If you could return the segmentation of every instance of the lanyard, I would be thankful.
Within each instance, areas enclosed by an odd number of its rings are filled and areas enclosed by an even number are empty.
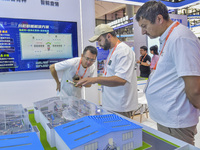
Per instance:
[[[140,59],[141,62],[144,62],[143,61],[147,55],[147,53],[146,53],[142,60],[142,61],[141,60],[142,56]]]
[[[161,55],[162,53],[166,43],[168,39],[174,28],[178,26],[178,25],[181,23],[177,22],[170,28],[170,30],[165,40],[165,42],[159,56],[162,56]],[[156,70],[156,68],[158,61],[157,61],[153,69]],[[161,57],[159,57],[159,58],[160,58]],[[158,58],[158,60],[159,60],[159,59]]]
[[[106,60],[104,69],[103,72],[105,76],[107,73],[107,66],[112,56],[112,55],[114,52],[117,46],[120,42],[119,40],[118,40],[110,56],[108,60]]]
[[[78,68],[77,69],[76,74],[77,76],[80,69],[82,59],[81,57],[79,64]],[[84,74],[81,76],[81,80],[83,78],[86,73],[87,69],[86,67]]]

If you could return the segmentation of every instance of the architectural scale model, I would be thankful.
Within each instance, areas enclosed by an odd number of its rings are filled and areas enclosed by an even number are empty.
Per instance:
[[[0,135],[16,134],[19,133],[32,132],[33,130],[31,125],[29,121],[28,115],[28,111],[27,110],[23,108],[21,104],[17,105],[0,105]]]
[[[56,146],[58,150],[64,150],[62,149],[69,150],[132,150],[134,149],[142,146],[142,127],[134,123],[120,117],[114,114],[107,114],[109,115],[88,116],[84,117],[63,125],[55,127],[56,135],[55,133],[56,139]]]
[[[85,116],[95,115],[110,114],[109,112],[104,109],[101,108],[101,107],[82,99],[78,99],[74,97],[70,97],[60,100],[60,97],[51,97],[34,103],[34,113],[36,122],[40,122],[47,134],[47,139],[51,147],[54,147],[56,143],[55,142],[55,133],[54,128],[63,124],[76,120]]]
[[[44,150],[44,149],[36,133],[37,132],[28,132],[24,133],[16,134],[4,135],[0,136],[0,149],[5,150]]]
[[[37,119],[40,118],[37,114],[37,110],[39,110],[47,119],[53,128],[54,127],[75,120],[85,116],[94,115],[108,114],[108,112],[99,107],[98,107],[94,104],[82,99],[78,99],[74,97],[70,97],[65,99],[60,100],[60,98],[58,97],[54,97],[50,98],[35,102],[34,104],[35,112],[35,117],[37,122],[38,122],[42,121]]]
[[[62,116],[62,111],[63,113],[65,106],[66,108],[66,104],[62,101],[61,101],[59,97],[54,97],[40,101],[34,103],[34,107],[39,110],[42,114],[39,115],[44,115],[45,117],[48,121],[53,127],[59,125],[66,123],[67,123],[67,120],[63,117]],[[37,119],[40,118],[40,116],[37,116],[37,114],[36,110],[34,111],[35,117],[37,122],[39,122],[41,121]]]
[[[7,150],[37,150],[44,150],[44,149],[39,139],[39,134],[40,136],[39,130],[34,126],[33,128],[29,121],[28,112],[27,110],[23,108],[21,104],[19,104],[14,105],[0,105],[0,149]]]
[[[126,118],[122,116],[120,118],[119,116],[107,111],[100,106],[98,106],[85,100],[79,100],[73,97],[66,99],[60,100],[60,97],[52,97],[34,103],[34,110],[35,120],[41,123],[43,127],[46,132],[47,140],[51,147],[55,147],[59,150],[115,150],[132,150],[137,148],[141,149],[176,150],[200,150],[195,147],[184,142],[166,135],[163,138],[163,133],[145,126],[131,119]],[[143,128],[142,130],[141,125]]]

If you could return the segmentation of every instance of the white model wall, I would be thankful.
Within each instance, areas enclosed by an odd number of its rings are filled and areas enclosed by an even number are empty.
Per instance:
[[[25,3],[20,2],[4,1],[0,1],[0,11],[1,9],[0,17],[16,18],[35,19],[51,20],[64,21],[72,21],[77,22],[78,37],[78,41],[79,55],[81,54],[83,47],[87,46],[92,44],[88,42],[89,37],[93,36],[95,24],[95,13],[94,0],[57,0],[59,3],[59,7],[41,5],[41,0],[30,0]],[[57,95],[56,94],[56,85],[48,69],[43,71],[18,72],[10,73],[0,73],[0,104],[23,104],[24,107],[33,107],[33,102]],[[95,85],[90,89],[86,91],[86,96],[85,98],[95,103],[99,102],[98,101],[97,96],[98,95],[97,86]]]

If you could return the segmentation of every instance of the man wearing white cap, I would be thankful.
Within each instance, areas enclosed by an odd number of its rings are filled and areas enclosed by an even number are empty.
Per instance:
[[[102,94],[102,103],[103,107],[109,110],[113,111],[130,118],[132,111],[136,109],[138,105],[137,84],[136,70],[134,70],[135,62],[135,53],[131,49],[131,48],[117,38],[113,28],[106,24],[100,24],[95,29],[95,35],[88,41],[93,42],[98,41],[98,45],[105,50],[109,50],[109,54],[107,58],[106,62],[104,66],[104,76],[102,77],[85,78],[79,81],[76,86],[83,85],[83,86],[97,83],[103,85]]]

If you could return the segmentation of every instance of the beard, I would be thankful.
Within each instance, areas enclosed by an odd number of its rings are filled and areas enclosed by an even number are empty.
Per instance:
[[[111,44],[106,38],[105,40],[105,44],[101,47],[105,50],[109,50],[111,46]]]

